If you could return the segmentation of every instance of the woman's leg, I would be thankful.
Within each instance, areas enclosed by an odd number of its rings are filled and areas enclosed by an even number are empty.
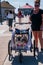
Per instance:
[[[36,48],[38,48],[38,31],[32,31],[33,35],[34,35],[35,43]]]
[[[12,24],[13,22],[11,18],[9,21],[9,30],[12,30]]]
[[[9,27],[9,31],[11,29],[10,22],[10,18],[8,23]]]
[[[43,48],[43,40],[42,35],[42,31],[39,32],[39,37],[41,48],[42,50]]]

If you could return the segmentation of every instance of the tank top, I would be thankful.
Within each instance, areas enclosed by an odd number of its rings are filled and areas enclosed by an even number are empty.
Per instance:
[[[32,25],[36,26],[40,26],[42,22],[42,18],[41,14],[43,14],[43,10],[40,9],[38,13],[36,14],[33,13],[33,11],[31,17]]]

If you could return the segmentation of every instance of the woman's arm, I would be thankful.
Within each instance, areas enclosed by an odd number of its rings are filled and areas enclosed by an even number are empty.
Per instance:
[[[32,24],[31,15],[29,15],[29,19],[28,23],[31,24]]]
[[[40,27],[40,30],[43,30],[43,14],[41,15],[42,17],[42,23]]]
[[[43,24],[43,10],[41,10],[42,22],[42,26]]]

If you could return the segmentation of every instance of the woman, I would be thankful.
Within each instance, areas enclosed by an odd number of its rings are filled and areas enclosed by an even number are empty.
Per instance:
[[[36,51],[38,51],[38,37],[39,39],[40,41],[40,33],[41,33],[40,29],[42,22],[42,17],[43,11],[39,8],[40,6],[40,2],[36,1],[35,0],[34,9],[30,18],[32,22],[32,32],[34,36],[36,48]]]
[[[42,23],[40,29],[41,30],[39,36],[40,41],[41,45],[41,50],[43,53],[43,13],[42,15]]]
[[[21,10],[18,10],[18,13],[19,23],[21,23],[21,19],[22,15]]]
[[[13,11],[9,11],[8,15],[7,16],[7,17],[9,21],[8,23],[9,27],[9,31],[12,31],[12,25],[14,16],[12,12]]]

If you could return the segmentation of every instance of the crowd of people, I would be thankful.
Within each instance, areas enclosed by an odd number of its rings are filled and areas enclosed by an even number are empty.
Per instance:
[[[13,18],[15,22],[16,15],[18,17],[19,23],[21,23],[21,19],[23,16],[21,10],[18,10],[18,14],[16,14],[13,10],[13,12],[10,10],[7,15],[8,24],[9,28],[9,31],[12,31],[12,28]]]
[[[9,27],[9,31],[12,31],[12,27],[13,19],[15,20],[16,15],[15,12],[13,12],[10,10],[7,15],[8,25]]]

